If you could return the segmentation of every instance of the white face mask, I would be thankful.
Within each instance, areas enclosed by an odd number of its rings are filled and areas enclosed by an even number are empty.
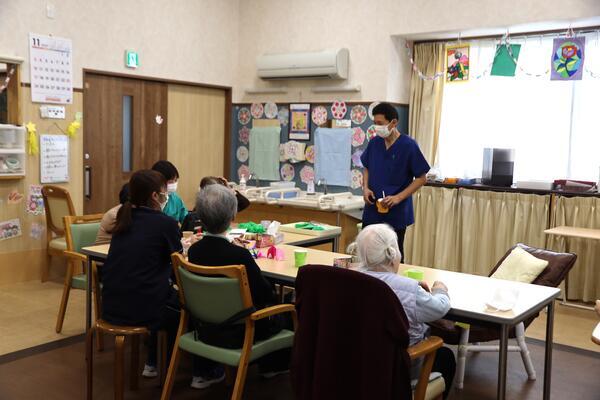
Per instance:
[[[165,198],[164,202],[161,202],[159,203],[161,211],[163,211],[166,206],[168,202],[169,196],[168,192],[166,193],[161,193]]]
[[[385,139],[386,138],[390,136],[391,132],[391,130],[389,130],[387,125],[375,125],[376,134],[380,137]]]
[[[170,193],[176,192],[177,190],[178,182],[173,182],[175,183],[168,183],[167,186],[167,191]]]

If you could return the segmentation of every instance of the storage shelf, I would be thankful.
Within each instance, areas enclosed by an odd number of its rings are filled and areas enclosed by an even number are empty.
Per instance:
[[[25,174],[0,174],[0,180],[14,180],[23,179],[25,178]]]
[[[5,154],[25,154],[25,149],[23,148],[0,148],[0,155]]]

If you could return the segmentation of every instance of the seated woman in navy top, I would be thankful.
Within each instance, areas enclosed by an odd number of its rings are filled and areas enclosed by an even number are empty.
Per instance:
[[[161,212],[168,199],[165,179],[160,173],[150,170],[140,170],[133,174],[129,182],[129,198],[118,211],[115,225],[112,231],[112,238],[107,260],[101,269],[102,293],[102,318],[112,324],[135,326],[146,326],[152,331],[166,329],[171,343],[174,343],[179,317],[179,301],[170,279],[172,271],[170,259],[171,254],[182,250],[179,228],[175,220]],[[147,365],[151,367],[156,364],[155,342],[151,339]],[[153,376],[146,370],[144,376]]]

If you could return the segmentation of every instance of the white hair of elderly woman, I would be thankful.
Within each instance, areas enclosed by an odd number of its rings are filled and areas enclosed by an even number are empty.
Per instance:
[[[374,224],[363,228],[357,237],[355,242],[348,246],[348,253],[357,255],[361,264],[361,269],[374,271],[379,270],[396,273],[397,265],[401,258],[401,253],[398,246],[397,236],[394,230],[388,224]]]

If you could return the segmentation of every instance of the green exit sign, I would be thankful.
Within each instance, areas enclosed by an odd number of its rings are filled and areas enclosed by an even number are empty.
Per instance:
[[[139,67],[139,56],[137,52],[127,50],[125,53],[125,63],[126,67],[135,69]]]

